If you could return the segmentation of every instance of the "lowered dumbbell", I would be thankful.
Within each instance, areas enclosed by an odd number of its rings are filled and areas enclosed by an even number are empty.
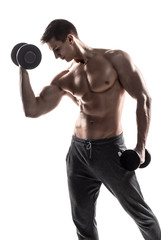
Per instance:
[[[121,164],[125,169],[129,171],[133,171],[137,169],[138,168],[144,168],[148,166],[151,160],[151,156],[147,149],[145,149],[145,162],[142,164],[140,164],[140,162],[141,160],[139,155],[136,151],[132,150],[126,150],[121,154],[120,159]]]
[[[11,57],[12,60],[15,65],[23,67],[25,69],[31,69],[35,68],[40,64],[42,56],[40,51],[39,48],[34,45],[25,43],[20,43],[16,45],[15,45],[13,49],[12,48]]]

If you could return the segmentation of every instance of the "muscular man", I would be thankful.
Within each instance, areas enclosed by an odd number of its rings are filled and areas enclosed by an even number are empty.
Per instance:
[[[35,118],[47,113],[57,107],[63,96],[67,95],[79,106],[80,112],[76,122],[71,144],[66,160],[67,164],[67,172],[73,220],[76,226],[79,240],[99,240],[96,226],[95,213],[96,202],[102,182],[107,188],[118,200],[127,213],[132,217],[138,226],[144,239],[149,240],[161,240],[161,232],[158,221],[149,207],[144,200],[134,171],[131,172],[126,170],[121,166],[118,152],[126,150],[123,137],[121,121],[122,110],[126,91],[137,101],[136,115],[137,121],[137,141],[135,149],[141,156],[141,163],[144,163],[144,155],[146,142],[150,120],[151,99],[142,77],[139,71],[132,61],[129,55],[123,51],[117,50],[94,49],[86,45],[79,39],[77,31],[73,24],[65,20],[58,19],[51,22],[46,29],[42,37],[41,41],[47,44],[49,48],[54,54],[56,58],[60,58],[72,63],[71,67],[54,77],[50,85],[45,87],[39,96],[35,98],[29,79],[28,72],[20,67],[20,75],[22,99],[25,113],[27,117]]]

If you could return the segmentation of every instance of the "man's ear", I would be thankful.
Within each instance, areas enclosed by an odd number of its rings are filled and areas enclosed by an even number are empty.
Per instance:
[[[73,44],[74,42],[74,36],[72,34],[68,34],[67,37],[67,42],[68,40],[70,44]]]

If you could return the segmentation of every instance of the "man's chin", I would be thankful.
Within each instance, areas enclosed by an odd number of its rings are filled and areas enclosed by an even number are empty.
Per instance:
[[[67,62],[71,62],[73,59],[64,58],[66,59],[63,59]]]

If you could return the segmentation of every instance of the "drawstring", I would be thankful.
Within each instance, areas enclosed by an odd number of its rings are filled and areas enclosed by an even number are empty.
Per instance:
[[[91,159],[92,151],[92,145],[90,141],[88,141],[87,144],[86,149],[89,150],[90,150],[90,157]]]

